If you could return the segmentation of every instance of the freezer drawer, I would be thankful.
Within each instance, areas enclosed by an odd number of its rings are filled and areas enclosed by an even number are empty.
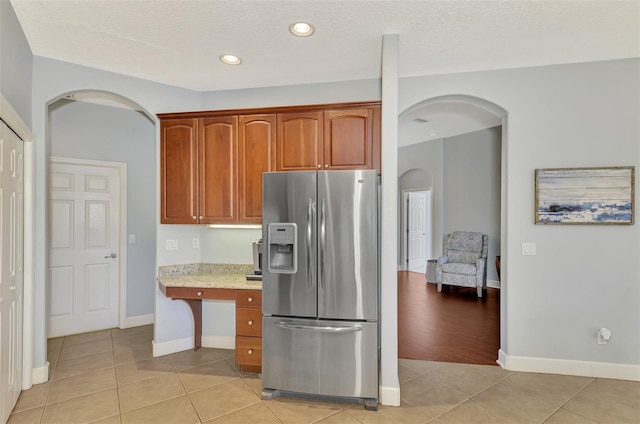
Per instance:
[[[264,388],[311,394],[366,398],[378,398],[378,375],[377,322],[355,322],[290,319],[274,317],[263,317],[263,345],[262,380]]]

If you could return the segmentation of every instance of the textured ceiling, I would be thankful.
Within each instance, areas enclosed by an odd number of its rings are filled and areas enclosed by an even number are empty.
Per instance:
[[[375,78],[380,77],[381,35],[394,33],[400,35],[400,76],[410,76],[615,59],[640,56],[640,1],[471,1],[281,0],[212,0],[204,1],[120,0],[11,0],[34,55],[42,56],[195,90],[203,91]],[[296,20],[307,20],[315,26],[317,32],[309,38],[295,38],[288,33],[288,26]],[[223,52],[242,56],[243,65],[232,67],[221,63],[218,58]]]

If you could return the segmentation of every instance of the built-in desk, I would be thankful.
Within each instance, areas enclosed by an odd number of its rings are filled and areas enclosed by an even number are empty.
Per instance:
[[[236,304],[236,362],[242,371],[249,372],[261,372],[262,332],[262,281],[246,281],[246,274],[252,272],[253,265],[215,264],[190,264],[160,267],[158,275],[159,288],[165,295],[173,300],[181,300],[187,303],[192,312],[194,321],[194,350],[198,350],[201,346],[202,324],[202,300],[234,300]]]

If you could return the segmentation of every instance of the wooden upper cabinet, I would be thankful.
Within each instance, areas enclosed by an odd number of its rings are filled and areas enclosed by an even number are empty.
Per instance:
[[[172,119],[161,121],[161,155],[161,223],[171,224],[192,223],[197,222],[198,195],[197,153],[198,131],[197,119]]]
[[[277,115],[277,142],[276,153],[277,157],[276,166],[276,171],[309,170],[315,170],[322,167],[323,159],[323,111],[318,111],[281,113]]]
[[[331,110],[324,112],[324,160],[323,169],[369,169],[373,167],[373,123],[374,113],[371,108],[359,109]]]
[[[244,115],[239,116],[238,139],[238,207],[239,211],[238,218],[238,223],[249,224],[260,224],[262,220],[262,173],[275,171],[276,167],[276,114],[265,114],[263,115]]]
[[[236,167],[237,147],[237,137],[238,119],[236,115],[227,117],[203,118],[199,120],[200,139],[199,144],[199,173],[200,177],[199,200],[199,223],[203,224],[220,223],[235,223],[237,218],[237,171]]]

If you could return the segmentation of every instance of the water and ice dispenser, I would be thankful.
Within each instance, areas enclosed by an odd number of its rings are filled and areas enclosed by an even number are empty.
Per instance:
[[[274,273],[293,274],[297,272],[297,250],[296,246],[297,240],[297,227],[295,223],[272,223],[268,225],[268,257],[267,259],[269,272]]]

